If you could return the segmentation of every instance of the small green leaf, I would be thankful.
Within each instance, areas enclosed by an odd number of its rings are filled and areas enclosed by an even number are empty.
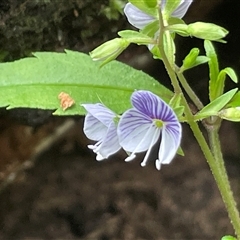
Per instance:
[[[177,93],[179,94],[174,94],[174,95],[171,99],[169,103],[169,105],[173,108],[179,107],[181,103],[182,97],[182,93]]]
[[[235,72],[232,68],[228,67],[220,71],[223,72],[230,77],[231,80],[236,83],[238,82],[238,78]]]
[[[149,44],[153,44],[154,43],[154,39],[150,37],[149,36],[137,31],[129,30],[122,30],[124,31],[119,31],[118,34],[121,37],[125,39],[129,42],[139,44],[139,45],[141,44],[145,45]]]
[[[170,27],[169,26],[170,25],[181,24],[185,24],[186,25],[184,21],[185,20],[179,19],[181,18],[170,17],[168,21],[168,25],[166,28]]]
[[[224,91],[225,82],[226,76],[227,74],[236,84],[238,80],[237,77],[237,76],[232,68],[228,67],[219,72],[217,80],[215,86],[214,91],[212,91],[212,94],[213,98],[216,98],[221,95]]]
[[[229,235],[230,236],[225,236],[220,239],[222,240],[238,240],[234,237]]]
[[[208,62],[209,60],[209,58],[205,56],[198,56],[196,59],[195,63],[193,64],[192,68],[197,66]]]
[[[218,77],[219,73],[219,68],[217,55],[214,48],[212,44],[209,40],[205,40],[204,42],[204,46],[206,53],[206,55],[209,59],[208,63],[209,67],[209,97],[210,101],[213,101],[215,98],[215,90]]]
[[[166,1],[166,3],[163,10],[163,15],[165,19],[168,19],[171,15],[174,10],[178,7],[181,1],[182,0],[173,0],[169,1]]]
[[[163,35],[163,42],[164,50],[165,52],[169,62],[173,69],[174,69],[175,65],[175,57],[176,49],[174,41],[172,36],[170,32],[171,31],[165,31]]]
[[[240,106],[240,92],[238,91],[231,100],[226,106],[228,108],[232,107],[236,107]]]
[[[141,33],[150,37],[154,37],[156,33],[159,29],[159,21],[157,20],[154,21],[148,24],[141,30],[140,31]]]
[[[185,156],[185,155],[183,150],[180,146],[177,151],[177,154],[181,156]]]
[[[94,103],[101,102],[117,113],[120,114],[130,107],[130,97],[133,91],[140,89],[152,91],[168,102],[172,96],[172,92],[167,89],[151,77],[141,71],[136,70],[120,62],[114,61],[99,69],[99,62],[95,62],[87,55],[82,53],[71,51],[66,51],[66,53],[38,52],[33,55],[36,57],[31,57],[8,63],[0,63],[0,107],[7,107],[7,109],[18,108],[34,108],[54,110],[56,115],[81,115],[85,114],[84,109],[79,105],[83,103]],[[67,93],[76,103],[72,106],[64,111],[57,96],[62,92]]]
[[[157,1],[155,0],[129,0],[130,4],[131,3],[139,9],[147,14],[156,18],[157,18],[158,14],[158,10],[156,6],[157,5]]]
[[[188,29],[188,24],[187,26],[184,22],[183,24],[175,24],[167,26],[167,29],[178,34],[183,37],[187,37],[189,36]]]
[[[224,106],[226,106],[236,93],[238,89],[236,88],[235,88],[222,95],[216,99],[211,102],[207,105],[199,112],[195,115],[195,118],[198,119],[202,119],[213,115],[217,115],[220,110],[223,109]]]
[[[150,8],[156,8],[157,6],[158,1],[156,0],[144,0],[145,5],[149,7]]]
[[[185,109],[184,106],[180,106],[175,108],[174,109],[175,114],[178,116],[179,120],[181,116],[182,117],[183,114]]]

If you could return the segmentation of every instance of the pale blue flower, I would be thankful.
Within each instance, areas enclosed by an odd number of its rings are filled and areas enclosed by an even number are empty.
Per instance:
[[[145,13],[136,7],[132,4],[131,3],[127,3],[124,8],[124,12],[130,24],[139,29],[142,29],[147,25],[156,20],[153,16],[151,16],[146,13]],[[172,12],[171,16],[177,18],[182,18],[186,13],[193,0],[181,0],[181,1],[178,7]],[[161,9],[164,9],[164,7],[166,3],[167,0],[162,0],[161,3]]]
[[[88,112],[85,118],[84,126],[83,130],[86,136],[90,139],[98,142],[94,145],[88,145],[89,148],[93,150],[93,152],[97,154],[96,160],[100,161],[107,158],[111,155],[117,152],[121,147],[119,144],[117,133],[117,126],[116,119],[118,116],[112,111],[102,104],[99,103],[95,104],[81,104]]]
[[[159,171],[162,164],[169,164],[174,157],[179,147],[181,139],[182,131],[181,125],[178,120],[176,115],[169,105],[168,105],[156,95],[148,91],[141,90],[133,93],[131,97],[131,100],[133,108],[126,111],[121,118],[118,125],[118,132],[119,142],[125,151],[131,153],[124,161],[130,161],[134,159],[137,153],[147,151],[145,156],[140,166],[145,166],[149,157],[149,155],[153,147],[160,138],[161,136],[161,143],[159,148],[158,157],[156,161],[156,167]]]

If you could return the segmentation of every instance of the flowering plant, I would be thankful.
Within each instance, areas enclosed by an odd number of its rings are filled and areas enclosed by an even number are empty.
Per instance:
[[[225,43],[224,37],[229,33],[225,28],[212,23],[198,22],[187,24],[182,19],[192,4],[193,0],[129,0],[123,10],[129,22],[136,30],[123,30],[118,32],[118,37],[104,43],[90,52],[90,56],[82,53],[67,50],[63,53],[40,52],[36,53],[31,57],[13,62],[0,64],[0,107],[4,107],[8,110],[14,108],[35,108],[52,110],[54,115],[86,115],[83,129],[86,136],[95,143],[88,146],[96,155],[96,160],[100,161],[108,158],[122,149],[126,152],[125,162],[133,160],[139,152],[145,152],[141,167],[151,162],[150,154],[154,147],[158,149],[158,154],[154,157],[156,169],[160,170],[162,165],[171,163],[176,154],[183,154],[180,144],[182,137],[182,123],[188,123],[206,159],[221,194],[236,234],[236,238],[227,235],[221,239],[227,240],[240,239],[240,219],[229,181],[222,154],[219,138],[219,130],[223,120],[240,122],[240,93],[238,87],[225,92],[225,82],[227,77],[237,84],[238,80],[236,73],[231,67],[219,69],[218,57],[214,47],[214,42]],[[169,76],[173,89],[172,91],[148,75],[119,62],[114,61],[130,44],[145,45],[154,58],[162,61]],[[202,64],[207,64],[209,69],[209,103],[205,106],[199,96],[195,93],[185,77],[185,72]],[[201,55],[199,48],[193,48],[183,60],[181,66],[177,65],[175,59],[177,53],[175,42],[175,35],[183,37],[195,37],[203,40],[205,54]],[[207,131],[207,139],[203,134],[200,128],[201,123]]]
[[[226,76],[236,83],[238,79],[233,69],[229,67],[222,70],[219,69],[217,56],[212,41],[225,42],[224,37],[229,33],[226,29],[213,23],[199,22],[187,24],[181,19],[192,4],[192,0],[163,0],[159,1],[131,0],[124,6],[124,12],[130,24],[138,30],[125,30],[118,32],[119,38],[105,43],[91,52],[90,56],[94,59],[98,56],[98,60],[103,60],[102,66],[117,57],[116,50],[120,53],[131,43],[147,46],[154,58],[161,59],[165,66],[173,87],[173,95],[163,101],[161,93],[156,94],[137,87],[131,96],[132,107],[119,116],[115,122],[115,133],[120,147],[124,149],[128,155],[125,161],[130,161],[134,159],[137,153],[146,151],[146,154],[140,166],[145,166],[149,159],[149,155],[153,147],[155,147],[161,138],[156,164],[156,168],[160,170],[162,164],[169,164],[179,148],[182,135],[181,122],[187,122],[192,130],[205,156],[216,181],[225,204],[238,239],[240,239],[240,217],[231,190],[221,152],[218,131],[223,119],[231,121],[240,121],[240,105],[239,92],[237,88],[224,92]],[[188,83],[184,75],[185,71],[189,69],[205,63],[209,65],[209,103],[205,106]],[[182,66],[177,66],[175,62],[176,49],[174,40],[176,34],[185,37],[196,37],[204,40],[205,55],[200,56],[199,48],[193,48],[183,60]],[[198,121],[202,121],[208,133],[209,139],[209,144],[200,130]],[[197,113],[192,111],[183,92],[185,92],[197,109]],[[112,146],[105,145],[112,153],[116,152]],[[115,49],[111,50],[113,42],[118,45]],[[222,239],[236,239],[230,236],[226,236]],[[101,50],[103,46],[105,50],[101,58]],[[84,124],[89,125],[87,117]]]

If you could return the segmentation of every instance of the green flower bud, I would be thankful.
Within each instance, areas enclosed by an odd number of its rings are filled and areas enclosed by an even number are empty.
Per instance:
[[[188,69],[192,67],[194,65],[197,58],[199,54],[199,49],[197,48],[193,48],[185,58],[183,61],[183,65],[182,68],[184,69]]]
[[[116,38],[114,39],[113,39],[104,43],[98,47],[96,48],[91,52],[90,53],[90,57],[95,61],[104,61],[102,65],[103,65],[115,59],[128,47],[130,43],[125,39],[120,38]]]
[[[204,39],[214,41],[224,41],[220,39],[224,38],[228,33],[228,32],[226,29],[215,24],[202,22],[197,22],[188,25],[188,31],[189,35],[202,39]]]
[[[219,117],[226,120],[235,122],[239,122],[240,120],[240,107],[232,107],[234,108],[229,108],[221,110],[218,114]]]

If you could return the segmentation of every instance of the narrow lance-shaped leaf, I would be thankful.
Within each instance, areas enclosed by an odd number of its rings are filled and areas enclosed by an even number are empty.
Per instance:
[[[148,44],[153,44],[154,40],[154,39],[140,32],[135,31],[131,30],[126,30],[118,32],[118,35],[123,38],[127,40],[132,43],[135,43],[140,45],[141,44],[145,45]]]
[[[0,107],[7,107],[7,109],[16,108],[34,108],[54,110],[56,115],[81,115],[85,113],[84,109],[79,104],[102,102],[117,113],[121,113],[130,107],[129,99],[133,91],[137,89],[144,89],[152,91],[160,96],[168,102],[173,94],[170,91],[161,85],[151,77],[144,73],[119,62],[114,61],[99,69],[99,63],[94,61],[87,55],[82,53],[70,51],[66,51],[66,53],[39,52],[34,54],[35,57],[27,58],[13,62],[0,64]],[[71,100],[76,103],[64,111],[61,105],[63,99],[59,100],[58,97],[61,92]]]
[[[219,72],[215,87],[213,94],[213,98],[217,98],[219,96],[223,94],[225,84],[226,76],[227,74],[233,82],[237,83],[238,79],[236,74],[232,68],[228,67]]]
[[[209,59],[208,63],[209,67],[209,97],[210,101],[213,101],[215,99],[214,96],[216,84],[219,72],[218,60],[217,55],[211,41],[207,40],[204,41],[204,46],[206,53],[206,55]]]
[[[197,120],[205,118],[213,115],[217,115],[220,110],[225,106],[226,106],[236,93],[238,89],[236,88],[235,88],[222,95],[207,105],[199,112],[195,115],[195,119]]]

